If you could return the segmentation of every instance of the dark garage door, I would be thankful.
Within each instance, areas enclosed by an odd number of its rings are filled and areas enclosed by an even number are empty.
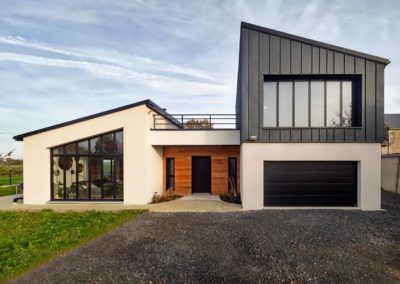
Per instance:
[[[264,206],[357,206],[357,162],[339,161],[272,161],[274,162],[264,161]]]

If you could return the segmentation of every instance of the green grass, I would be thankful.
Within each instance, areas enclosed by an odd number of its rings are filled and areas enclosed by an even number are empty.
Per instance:
[[[104,233],[144,212],[144,210],[125,210],[113,212],[98,212],[94,211],[84,212],[54,212],[51,210],[43,210],[39,212],[0,212],[0,283],[10,279],[24,272],[33,268],[55,256]]]
[[[11,184],[17,184],[22,182],[23,175],[12,175],[11,180]],[[0,186],[3,185],[9,185],[9,176],[7,175],[0,175]]]
[[[0,197],[3,196],[11,195],[15,194],[16,190],[15,186],[14,185],[12,186],[0,187]]]

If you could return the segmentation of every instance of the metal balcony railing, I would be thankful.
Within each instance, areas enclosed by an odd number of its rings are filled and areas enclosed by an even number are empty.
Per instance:
[[[153,114],[153,129],[160,130],[170,129],[191,130],[218,129],[237,129],[237,122],[238,114],[171,114],[165,115]]]

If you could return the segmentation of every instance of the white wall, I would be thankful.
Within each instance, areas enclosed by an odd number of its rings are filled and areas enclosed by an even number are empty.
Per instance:
[[[361,210],[379,210],[381,207],[381,145],[378,143],[243,143],[241,146],[241,157],[240,161],[242,202],[244,210],[252,210],[264,208],[263,203],[264,198],[263,189],[263,173],[264,161],[308,161],[321,161],[325,160],[330,161],[358,161],[358,205]]]
[[[382,185],[382,189],[396,193],[400,193],[399,188],[399,179],[400,177],[399,172],[400,160],[400,156],[382,156],[381,167],[382,167],[381,172]]]
[[[24,203],[29,204],[44,204],[50,200],[50,148],[58,145],[63,144],[120,128],[123,128],[124,134],[124,203],[129,204],[144,204],[149,203],[154,192],[162,190],[162,149],[153,147],[149,142],[150,129],[153,123],[153,114],[155,113],[144,105],[136,107],[60,128],[38,134],[24,138],[23,144],[24,150]]]
[[[240,145],[240,130],[217,130],[215,129],[213,130],[155,130],[151,131],[150,136],[150,141],[151,145],[175,146],[176,145]]]

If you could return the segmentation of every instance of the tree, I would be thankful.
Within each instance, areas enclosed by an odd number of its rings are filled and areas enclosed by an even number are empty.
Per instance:
[[[185,122],[185,128],[192,129],[211,129],[213,128],[213,124],[207,119],[191,119]]]

